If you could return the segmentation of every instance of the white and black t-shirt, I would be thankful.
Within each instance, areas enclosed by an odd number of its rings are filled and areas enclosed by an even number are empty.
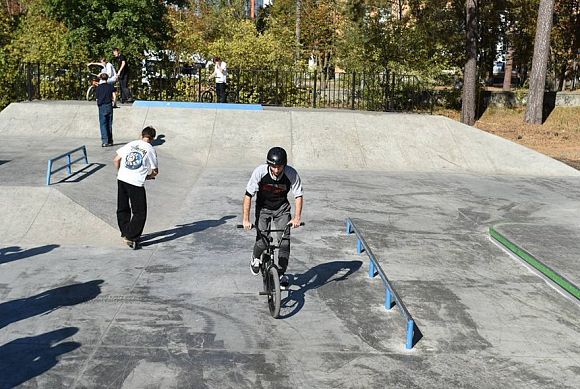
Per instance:
[[[287,196],[291,189],[295,198],[303,196],[303,191],[300,177],[293,167],[286,165],[283,171],[277,179],[271,174],[268,164],[264,164],[257,167],[252,174],[246,188],[246,195],[253,197],[257,192],[256,206],[274,210],[280,208],[283,204],[288,202]]]
[[[148,143],[142,140],[137,140],[129,143],[117,150],[117,154],[121,157],[120,167],[117,176],[118,180],[128,183],[135,186],[143,186],[147,175],[151,173],[153,169],[158,168],[158,165],[156,153],[153,147]]]

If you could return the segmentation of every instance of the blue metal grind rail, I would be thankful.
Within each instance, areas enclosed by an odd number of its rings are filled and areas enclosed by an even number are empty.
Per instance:
[[[357,253],[360,254],[365,251],[370,259],[369,266],[369,277],[373,278],[378,274],[383,281],[386,290],[385,309],[391,310],[393,306],[393,300],[399,308],[402,315],[405,319],[407,323],[406,334],[406,343],[405,347],[408,349],[412,349],[414,345],[413,343],[415,328],[415,323],[413,318],[402,301],[400,297],[393,287],[364,238],[362,234],[354,224],[350,218],[346,218],[346,233],[348,234],[355,233],[357,237]]]
[[[86,164],[89,164],[87,155],[86,146],[84,145],[82,146],[67,152],[63,154],[48,160],[47,172],[46,179],[46,184],[48,187],[51,183],[51,177],[53,174],[66,168],[69,177],[72,173],[71,165],[75,163],[84,160]],[[65,165],[56,169],[57,170],[52,170],[53,166],[53,163],[66,157],[67,161]],[[78,151],[81,151],[82,150],[83,154],[82,156],[74,160],[73,161],[71,155]]]

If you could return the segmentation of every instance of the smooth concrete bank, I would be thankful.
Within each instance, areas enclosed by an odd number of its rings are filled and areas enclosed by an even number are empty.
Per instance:
[[[114,130],[115,140],[132,139],[146,125],[153,125],[172,142],[171,149],[175,156],[209,167],[250,166],[263,161],[264,150],[270,145],[277,144],[289,150],[292,163],[303,168],[315,169],[434,172],[547,176],[580,176],[578,171],[548,157],[498,137],[440,116],[387,113],[371,113],[350,111],[280,110],[250,111],[127,107],[115,110]],[[12,104],[0,113],[0,132],[5,136],[27,136],[31,134],[62,138],[91,138],[99,145],[98,118],[95,104],[86,102],[34,102]]]
[[[573,388],[580,386],[580,308],[489,241],[487,227],[508,222],[537,226],[554,225],[579,212],[579,177],[542,177],[531,171],[529,175],[485,175],[414,171],[398,172],[363,169],[313,169],[317,155],[297,152],[306,140],[290,142],[293,162],[301,172],[306,191],[303,228],[293,231],[291,264],[292,292],[285,300],[280,321],[270,318],[265,300],[257,294],[262,282],[249,273],[248,262],[254,234],[238,230],[244,187],[254,164],[260,162],[273,137],[260,122],[252,138],[248,118],[240,116],[240,134],[224,131],[196,137],[182,129],[191,124],[177,115],[172,126],[161,130],[164,142],[156,146],[161,160],[160,177],[148,186],[149,216],[143,249],[134,252],[123,246],[116,232],[114,216],[116,188],[111,160],[114,150],[91,146],[97,137],[72,132],[47,144],[25,132],[3,136],[0,151],[0,210],[3,219],[0,242],[0,387],[184,388],[314,387],[318,388],[403,387],[432,388],[464,387]],[[412,351],[405,350],[405,323],[398,313],[383,310],[384,290],[379,280],[368,280],[366,257],[357,255],[354,238],[344,234],[344,217],[353,218],[417,322],[423,336]],[[90,162],[104,166],[74,181],[43,187],[45,156],[60,147],[66,149],[80,142],[88,144]],[[422,126],[436,128],[430,116],[399,115],[408,123],[426,121]],[[219,154],[221,143],[239,151],[237,165],[228,164],[232,154]],[[120,130],[116,140],[121,143],[133,138]],[[351,140],[348,147],[355,149],[362,143]],[[529,151],[516,147],[511,155]],[[344,117],[338,116],[336,127],[343,125]],[[293,161],[303,157],[305,168]],[[283,119],[268,124],[288,125]],[[283,113],[295,121],[294,113]],[[279,139],[289,136],[285,129]]]

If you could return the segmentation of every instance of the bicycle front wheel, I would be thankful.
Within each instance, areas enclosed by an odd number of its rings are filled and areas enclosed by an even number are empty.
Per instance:
[[[96,96],[95,95],[96,93],[94,85],[90,85],[86,92],[86,100],[89,101],[95,100]]]
[[[209,103],[213,102],[213,93],[210,91],[206,91],[201,94],[201,101],[205,103]]]
[[[277,267],[273,266],[268,270],[267,281],[268,304],[271,316],[274,318],[278,318],[280,311],[281,301],[281,297],[280,282]]]

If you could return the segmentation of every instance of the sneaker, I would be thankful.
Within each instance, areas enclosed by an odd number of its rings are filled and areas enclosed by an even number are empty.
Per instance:
[[[137,248],[136,247],[136,242],[125,237],[122,237],[126,245],[133,249]]]
[[[283,288],[288,288],[289,284],[289,280],[287,276],[284,274],[280,276],[280,286]]]
[[[252,257],[250,262],[250,266],[252,274],[254,275],[258,275],[260,272],[260,260],[261,259]]]

